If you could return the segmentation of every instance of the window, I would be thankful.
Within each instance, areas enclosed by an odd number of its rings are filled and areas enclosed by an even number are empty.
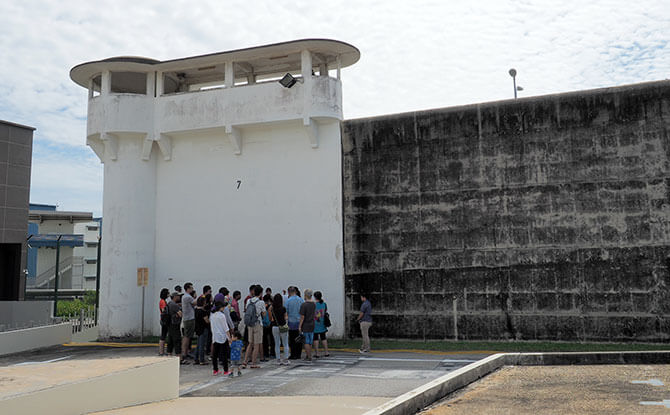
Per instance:
[[[101,85],[102,81],[101,79],[101,75],[96,75],[92,80],[92,91],[90,91],[90,97],[96,97],[100,95],[101,89]]]
[[[111,93],[118,93],[141,94],[146,95],[147,91],[147,73],[123,72],[111,72]]]

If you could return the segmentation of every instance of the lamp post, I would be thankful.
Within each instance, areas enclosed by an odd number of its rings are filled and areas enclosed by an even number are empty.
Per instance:
[[[516,69],[512,68],[508,71],[513,80],[514,96],[515,100],[517,97],[516,79],[515,78],[517,74],[517,73]]]
[[[59,278],[60,246],[60,242],[63,235],[59,235],[56,242],[56,253],[55,276],[54,299],[54,317],[57,317],[58,293],[59,283]]]
[[[28,269],[25,269],[24,272],[24,290],[23,295],[24,301],[26,296],[27,290],[27,285]],[[30,244],[30,239],[35,235],[31,234],[27,237],[26,242],[26,244],[28,249],[32,248]]]
[[[516,69],[512,68],[511,67],[508,72],[513,79],[514,97],[516,100],[517,98],[517,91],[522,91],[523,89],[523,87],[519,86],[516,85],[516,77],[517,73]]]

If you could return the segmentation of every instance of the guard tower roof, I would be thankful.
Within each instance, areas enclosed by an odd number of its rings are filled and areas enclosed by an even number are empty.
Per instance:
[[[356,63],[360,57],[360,52],[356,47],[344,42],[328,39],[302,39],[292,41],[177,59],[161,61],[143,57],[121,56],[79,64],[71,69],[70,76],[73,81],[83,87],[87,88],[89,79],[106,70],[124,72],[178,72],[181,77],[188,78],[198,82],[206,82],[211,79],[219,79],[224,70],[223,63],[235,63],[235,76],[253,75],[258,76],[270,75],[301,70],[301,51],[306,50],[310,51],[313,57],[313,64],[317,67],[324,64],[333,69],[337,65],[342,68]]]

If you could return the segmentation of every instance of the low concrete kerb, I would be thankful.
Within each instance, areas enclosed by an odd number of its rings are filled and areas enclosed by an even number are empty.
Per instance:
[[[364,415],[391,415],[412,414],[420,411],[437,401],[504,366],[569,365],[626,364],[670,364],[670,351],[644,351],[642,352],[575,352],[553,353],[498,353],[463,367],[436,379],[364,413]]]

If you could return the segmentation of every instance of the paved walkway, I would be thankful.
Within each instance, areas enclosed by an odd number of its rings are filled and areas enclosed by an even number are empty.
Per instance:
[[[230,379],[223,377],[212,378],[210,366],[181,366],[180,382],[181,388],[180,396],[294,396],[305,395],[314,396],[325,395],[395,397],[417,387],[450,371],[466,365],[485,356],[479,355],[461,355],[451,356],[401,352],[361,354],[342,352],[333,352],[329,358],[318,359],[312,363],[294,360],[290,366],[280,366],[275,363],[263,363],[261,369],[248,369],[243,371],[243,376]]]

